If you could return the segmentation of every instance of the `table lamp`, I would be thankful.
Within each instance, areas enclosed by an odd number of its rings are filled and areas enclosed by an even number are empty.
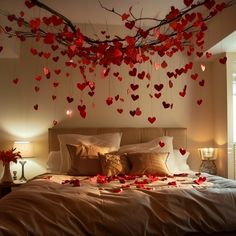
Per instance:
[[[209,147],[207,148],[199,148],[200,154],[202,160],[214,160],[216,157],[216,148]]]
[[[19,151],[23,159],[24,158],[28,158],[33,157],[33,153],[32,146],[31,142],[27,141],[15,141],[14,144],[14,148],[16,148],[16,151]],[[23,181],[27,181],[26,177],[24,175],[24,167],[26,163],[26,160],[20,160],[19,162],[22,166],[22,174],[19,180],[23,182]]]

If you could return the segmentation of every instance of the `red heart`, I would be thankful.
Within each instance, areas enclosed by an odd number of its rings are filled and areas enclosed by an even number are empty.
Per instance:
[[[194,81],[195,80],[198,78],[198,74],[196,73],[194,74],[192,74],[191,77]]]
[[[225,57],[219,59],[219,61],[221,64],[225,64],[227,60],[227,59],[226,55]]]
[[[86,83],[82,83],[81,85],[81,83],[77,83],[77,88],[81,90],[82,91],[86,88],[87,84]]]
[[[35,104],[34,107],[35,110],[38,110],[38,104]]]
[[[165,109],[169,108],[170,106],[170,104],[165,102],[164,100],[162,103],[162,104]]]
[[[185,91],[181,91],[180,93],[179,91],[179,95],[183,97],[187,94],[186,93]]]
[[[30,27],[34,30],[36,30],[40,27],[41,21],[41,19],[39,18],[37,18],[32,20],[28,23],[30,23]]]
[[[193,3],[193,0],[184,0],[184,4],[188,7]]]
[[[168,185],[173,186],[177,186],[177,185],[176,181],[170,181],[172,182],[168,182]]]
[[[165,146],[165,143],[163,141],[159,141],[159,145],[161,148]]]
[[[59,57],[57,56],[52,58],[54,62],[57,62],[59,59]]]
[[[108,97],[106,100],[106,102],[108,106],[112,104],[113,102],[113,98],[112,97]]]
[[[134,45],[136,40],[135,37],[127,36],[126,35],[125,39],[128,44],[132,46]]]
[[[135,100],[139,99],[139,95],[136,95],[132,94],[131,97],[133,100],[133,101],[137,101]]]
[[[71,97],[67,96],[67,102],[69,103],[71,103],[75,100]]]
[[[36,82],[37,81],[39,81],[43,78],[39,75],[35,77]]]
[[[135,116],[136,112],[136,110],[130,110],[129,112],[131,116]]]
[[[52,55],[49,53],[43,53],[44,58],[47,59]]]
[[[55,88],[59,86],[59,82],[55,81],[57,82],[53,82],[53,85]]]
[[[13,78],[13,83],[16,84],[20,81],[18,80],[20,79],[16,78],[14,80]]]
[[[35,4],[31,1],[25,1],[25,5],[29,8],[32,8]]]
[[[206,53],[206,58],[208,59],[213,55],[211,53],[207,52]]]
[[[154,87],[158,92],[162,90],[164,86],[163,84],[158,84],[160,85],[156,84],[155,83]]]
[[[6,33],[7,32],[9,32],[13,29],[11,27],[5,26]]]
[[[139,87],[139,85],[137,84],[131,84],[130,86],[133,91],[137,90]]]
[[[202,57],[203,56],[203,52],[197,52],[196,54],[198,57]]]
[[[148,117],[148,121],[152,124],[156,121],[156,117]]]
[[[59,48],[58,45],[51,45],[52,50],[55,51]]]
[[[134,27],[135,23],[134,21],[128,21],[130,22],[126,22],[125,25],[128,29],[132,29]]]
[[[121,114],[122,112],[123,114],[123,109],[122,108],[118,108],[117,111],[117,112]]]
[[[197,104],[200,105],[201,105],[203,101],[204,100],[200,99],[198,101],[197,99]]]
[[[170,79],[169,81],[169,88],[172,88],[173,87],[173,83]]]
[[[136,76],[137,72],[137,69],[135,68],[132,69],[134,70],[129,71],[129,75],[132,76]]]
[[[199,185],[206,181],[206,177],[204,175],[203,177],[201,176],[196,180],[194,180],[194,183]]]
[[[174,76],[174,73],[172,72],[167,72],[167,76],[170,78]]]
[[[186,149],[182,148],[180,148],[179,151],[181,154],[181,155],[185,155],[186,153]]]
[[[204,86],[205,81],[203,80],[199,82],[199,84],[200,86]]]
[[[119,72],[115,72],[112,74],[116,77],[120,76],[119,75]]]
[[[138,78],[142,80],[143,80],[144,76],[145,76],[145,72],[143,71],[140,73],[138,73]]]
[[[32,55],[36,55],[37,54],[37,50],[35,48],[31,48],[30,51]]]
[[[60,69],[56,69],[54,70],[55,74],[59,75],[61,72],[61,70]]]
[[[161,97],[161,93],[155,93],[154,95],[157,99]]]
[[[128,19],[130,15],[126,13],[123,13],[121,17],[122,19],[122,21],[124,21]]]
[[[137,107],[135,111],[135,115],[140,116],[142,113],[139,107]]]
[[[168,65],[166,62],[167,61],[163,61],[161,64],[161,66],[164,70]]]
[[[215,4],[215,0],[209,0],[205,2],[204,5],[210,10]]]
[[[37,86],[35,86],[34,90],[35,88],[35,92],[39,92],[40,88]]]
[[[88,94],[89,95],[92,97],[95,93],[94,91],[89,91]]]
[[[151,77],[150,73],[148,73],[147,72],[146,77],[149,81],[151,78]]]
[[[52,95],[52,100],[55,100],[56,98],[56,96],[54,95]]]
[[[86,118],[87,113],[85,112],[87,111],[81,111],[80,114],[82,118]]]
[[[55,41],[55,35],[52,33],[46,33],[46,34],[44,38],[44,43],[47,44],[53,44]]]
[[[81,112],[82,112],[86,110],[86,106],[84,105],[78,105],[78,107],[77,107],[80,113]]]

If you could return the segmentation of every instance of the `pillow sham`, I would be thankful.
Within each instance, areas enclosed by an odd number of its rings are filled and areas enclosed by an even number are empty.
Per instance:
[[[188,164],[187,163],[188,158],[190,154],[188,151],[183,155],[182,155],[178,149],[174,149],[174,153],[175,159],[179,172],[188,171],[190,170],[190,168]]]
[[[106,153],[108,150],[108,148],[96,146],[87,146],[82,144],[74,145],[67,144],[67,147],[70,155],[71,161],[70,169],[66,172],[70,175],[87,175],[91,176],[95,175],[100,174],[102,173],[101,166],[98,154],[98,152],[102,153]]]
[[[61,172],[67,172],[70,167],[70,156],[67,149],[66,145],[69,144],[79,144],[81,143],[85,145],[91,146],[93,145],[103,147],[107,147],[108,149],[107,153],[108,152],[115,151],[119,149],[122,135],[122,133],[118,132],[114,133],[109,133],[94,135],[90,135],[72,134],[68,134],[58,135],[59,142],[60,144],[60,148],[62,159],[62,161],[60,169]]]
[[[129,163],[128,164],[127,154],[121,154],[109,153],[103,154],[103,155],[99,153],[100,161],[102,170],[102,174],[108,176],[112,176],[120,174],[128,174],[130,170]]]
[[[51,151],[48,156],[47,165],[47,169],[49,172],[56,173],[60,173],[61,159],[61,155],[60,151]]]
[[[120,153],[138,153],[148,152],[146,153],[153,152],[166,152],[173,153],[173,137],[167,136],[161,136],[163,137],[158,137],[150,141],[142,143],[132,144],[121,146],[118,151]]]
[[[166,166],[166,161],[169,153],[155,153],[151,152],[153,153],[128,153],[127,156],[131,164],[131,169],[130,174],[133,175],[147,174],[154,175],[165,176],[170,174]]]

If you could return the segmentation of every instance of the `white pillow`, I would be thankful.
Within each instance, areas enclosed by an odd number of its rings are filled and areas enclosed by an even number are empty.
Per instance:
[[[174,149],[174,154],[177,166],[177,168],[178,168],[180,172],[187,171],[191,170],[190,169],[189,165],[187,164],[187,160],[190,154],[189,152],[186,152],[183,156],[178,149]]]
[[[62,160],[61,156],[61,152],[59,151],[51,151],[48,156],[47,166],[47,170],[50,172],[56,173],[60,173],[61,162]]]
[[[163,137],[159,137],[147,142],[143,143],[133,144],[121,146],[118,151],[120,153],[139,153],[158,152],[166,152],[173,153],[173,137],[165,136],[161,136]]]
[[[114,133],[109,133],[94,135],[88,135],[72,134],[68,134],[58,135],[59,143],[60,141],[60,148],[62,159],[60,170],[61,172],[65,172],[65,173],[69,170],[71,162],[70,158],[69,153],[66,146],[68,144],[76,145],[77,144],[81,144],[81,143],[88,146],[94,145],[102,147],[106,147],[109,148],[109,152],[116,151],[119,149],[122,135],[122,133],[118,132]]]

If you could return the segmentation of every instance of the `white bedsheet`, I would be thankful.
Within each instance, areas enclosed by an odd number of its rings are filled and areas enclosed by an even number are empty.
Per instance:
[[[104,184],[97,183],[97,177],[77,177],[61,175],[44,175],[20,187],[0,200],[0,235],[4,236],[11,235],[44,235],[52,236],[65,235],[82,236],[86,235],[107,236],[120,236],[183,235],[187,232],[216,232],[236,230],[236,181],[205,174],[206,180],[199,184],[195,182],[200,177],[190,173],[187,177],[172,177],[155,179],[144,177],[131,180],[126,180],[121,183],[118,179]],[[75,186],[71,183],[61,184],[66,180],[76,179],[81,181],[74,181]]]

